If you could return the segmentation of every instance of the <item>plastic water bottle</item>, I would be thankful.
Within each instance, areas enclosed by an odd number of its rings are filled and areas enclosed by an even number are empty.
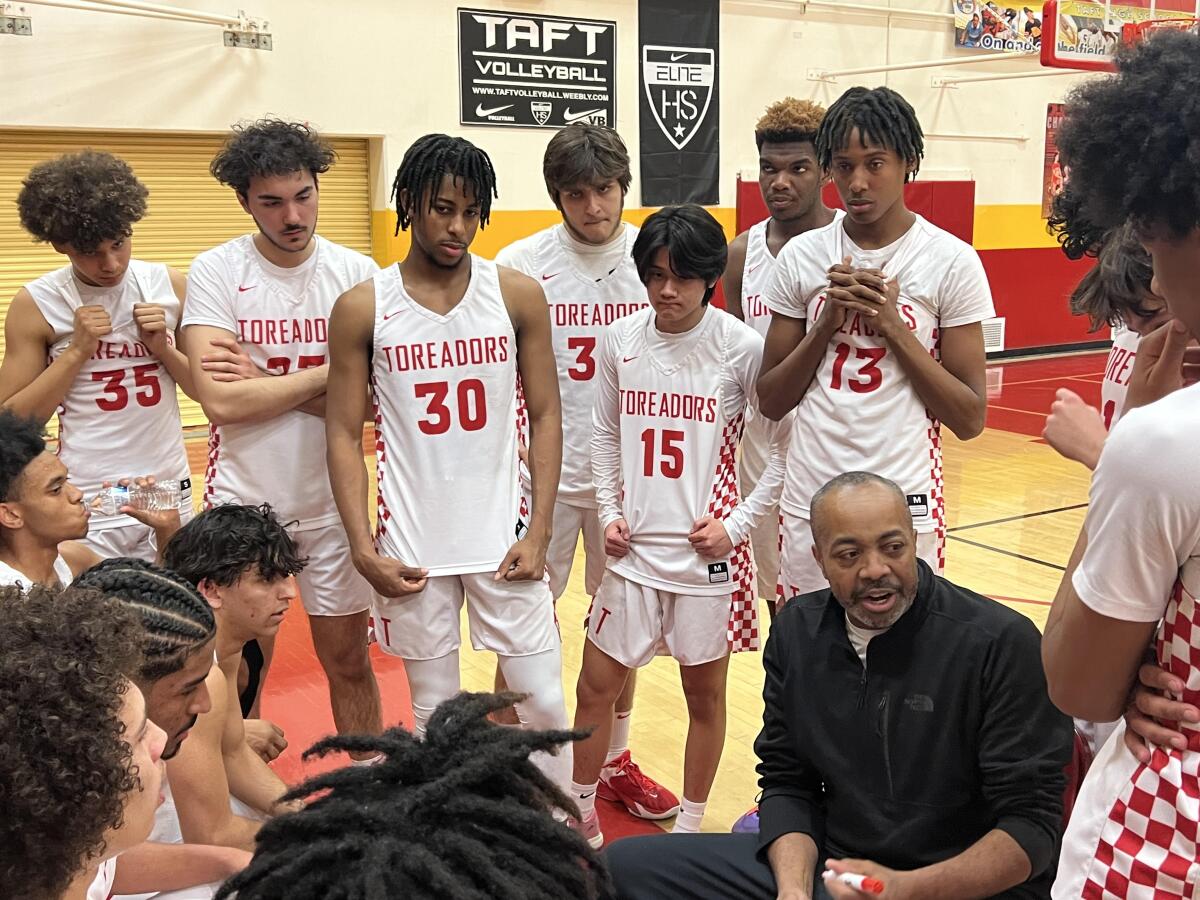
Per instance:
[[[102,489],[90,503],[93,509],[105,515],[115,515],[123,507],[128,506],[140,510],[152,511],[178,508],[181,497],[180,481],[176,480],[160,480],[151,485],[141,486],[135,485],[132,479],[121,479],[120,481]]]

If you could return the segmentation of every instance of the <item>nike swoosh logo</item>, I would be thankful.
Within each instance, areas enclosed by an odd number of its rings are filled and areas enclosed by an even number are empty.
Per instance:
[[[628,363],[639,358],[639,356],[635,356],[633,357],[623,357],[623,361],[624,363]]]
[[[580,795],[580,799],[587,799],[591,797],[596,793],[594,792],[588,792],[590,793]]]
[[[386,314],[382,317],[383,321],[387,321],[391,318],[406,310],[400,309],[402,310],[397,310],[390,313]]]
[[[255,288],[258,285],[252,285],[250,286],[239,286],[238,289],[239,292],[244,292]]]
[[[748,268],[747,270],[747,274],[751,274],[759,268],[761,267],[762,263],[760,263],[755,265]]]
[[[673,53],[670,56],[670,61],[674,62],[684,58],[688,54],[684,53],[677,54]]]
[[[561,273],[544,274],[541,276],[541,280],[546,281],[558,276],[557,275]]]
[[[485,109],[482,104],[478,104],[475,111],[476,115],[480,117],[487,117],[507,109],[511,108],[512,104],[504,105],[488,109]]]
[[[603,108],[599,108],[572,113],[569,107],[563,113],[564,121],[570,123],[604,112]]]

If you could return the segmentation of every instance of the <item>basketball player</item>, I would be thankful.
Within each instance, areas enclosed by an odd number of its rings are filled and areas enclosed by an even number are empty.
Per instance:
[[[16,200],[22,224],[35,240],[49,243],[70,263],[26,285],[14,297],[5,322],[5,356],[0,371],[0,399],[8,409],[44,424],[58,411],[61,460],[84,496],[90,500],[105,482],[142,474],[181,482],[179,510],[184,522],[192,515],[191,486],[175,386],[193,394],[187,358],[179,351],[176,333],[185,293],[185,277],[165,266],[131,259],[133,226],[145,215],[147,190],[124,161],[103,152],[88,150],[43,162],[31,169]],[[156,531],[124,510],[110,516],[94,511],[82,543],[101,556],[133,556],[153,561],[156,554]]]
[[[416,732],[422,735],[433,708],[459,690],[460,611],[466,594],[472,645],[497,653],[506,684],[528,698],[516,707],[522,723],[535,728],[560,728],[567,722],[561,680],[561,647],[544,567],[560,470],[562,431],[549,318],[541,288],[527,276],[468,253],[478,228],[487,224],[496,180],[488,155],[464,139],[432,133],[417,140],[404,155],[393,186],[399,230],[411,228],[411,247],[405,259],[345,294],[336,305],[331,323],[328,434],[330,478],[351,546],[353,563],[378,592],[374,614],[376,635],[384,652],[403,658],[410,688]],[[373,544],[367,512],[367,478],[355,405],[370,383],[375,397],[379,527]],[[519,375],[529,413],[532,504],[527,526],[519,521],[517,386]],[[569,782],[569,751],[540,763],[560,786]]]
[[[800,233],[829,225],[841,213],[828,209],[820,197],[825,181],[817,162],[814,140],[825,110],[818,104],[789,97],[770,105],[755,127],[755,138],[759,153],[759,186],[770,216],[735,238],[729,247],[729,262],[723,278],[727,310],[747,323],[765,338],[772,316],[761,297],[774,274],[777,255],[788,241]],[[750,535],[757,573],[758,596],[768,601],[768,608],[773,615],[779,574],[779,510],[771,509]],[[767,434],[771,431],[769,423],[750,406],[742,439],[738,473],[743,491],[751,492],[765,469],[769,450]]]
[[[1196,647],[1200,621],[1200,480],[1196,476],[1196,449],[1200,444],[1200,386],[1184,386],[1186,346],[1200,331],[1200,168],[1195,150],[1200,127],[1200,34],[1164,30],[1119,54],[1117,75],[1081,85],[1070,97],[1058,141],[1071,178],[1054,208],[1065,250],[1079,255],[1094,246],[1096,234],[1132,221],[1152,261],[1156,293],[1163,297],[1174,320],[1140,341],[1123,416],[1107,439],[1092,481],[1087,517],[1047,621],[1042,648],[1051,699],[1066,713],[1100,722],[1120,716],[1148,645],[1157,664],[1181,684],[1178,698],[1194,706],[1200,694]],[[1147,765],[1125,750],[1123,722],[1099,752],[1084,783],[1065,833],[1053,897],[1058,898],[1117,896],[1135,900],[1193,895],[1198,878],[1196,775],[1200,762],[1200,733],[1194,719],[1173,723],[1185,738],[1180,744],[1157,748]],[[1147,142],[1148,133],[1171,137]]]
[[[215,178],[233,188],[241,205],[258,227],[258,233],[241,236],[197,257],[188,274],[188,307],[184,320],[189,346],[210,348],[191,357],[198,396],[211,423],[204,504],[270,502],[284,522],[292,522],[298,556],[309,560],[299,579],[300,595],[307,612],[317,655],[328,680],[334,722],[339,733],[378,733],[382,727],[379,695],[366,644],[371,587],[345,563],[350,551],[333,502],[325,465],[324,416],[328,317],[336,297],[378,270],[372,259],[316,235],[320,177],[334,162],[335,154],[319,136],[303,124],[267,119],[237,127],[211,165]],[[244,378],[240,353],[247,352],[259,377]],[[357,412],[365,411],[365,391]]]
[[[1113,341],[1101,387],[1101,411],[1088,407],[1078,395],[1065,388],[1060,388],[1043,432],[1045,440],[1064,456],[1079,461],[1094,471],[1106,436],[1123,412],[1125,396],[1141,338],[1151,333],[1170,319],[1165,303],[1153,290],[1151,261],[1132,228],[1125,226],[1112,236],[1101,251],[1097,265],[1084,276],[1071,298],[1071,309],[1076,314],[1088,314],[1094,330],[1107,323],[1113,328]]]
[[[770,463],[751,496],[740,500],[734,462],[746,407],[752,402],[763,342],[752,328],[708,305],[725,265],[727,249],[721,225],[699,206],[668,207],[647,218],[632,251],[652,308],[628,315],[611,326],[599,354],[592,445],[592,469],[609,562],[588,617],[588,634],[577,688],[576,731],[595,730],[576,747],[572,796],[580,810],[580,830],[594,847],[604,843],[594,803],[615,700],[630,670],[648,664],[662,646],[678,661],[689,715],[682,804],[674,831],[698,832],[724,743],[726,677],[730,650],[757,649],[757,614],[748,534],[776,500],[783,483],[783,441],[791,422],[773,423]]]
[[[823,579],[815,559],[808,517],[808,501],[821,485],[847,469],[871,471],[898,483],[906,492],[918,537],[918,555],[941,574],[945,525],[941,464],[940,424],[944,423],[964,441],[981,433],[986,412],[985,359],[981,322],[993,315],[991,296],[979,256],[968,245],[905,208],[904,184],[916,173],[923,153],[922,131],[911,106],[896,92],[882,88],[852,88],[829,108],[814,141],[821,169],[831,176],[848,211],[842,219],[794,238],[780,253],[763,301],[772,312],[758,388],[762,411],[770,419],[797,409],[782,499],[783,537],[780,578],[784,598],[822,589]]]
[[[581,534],[585,556],[584,588],[589,597],[594,596],[605,567],[603,532],[597,515],[590,454],[596,352],[610,323],[648,304],[630,252],[639,230],[622,221],[623,203],[632,178],[628,153],[620,136],[610,128],[578,122],[559,130],[546,147],[542,171],[550,197],[563,216],[561,223],[506,247],[496,257],[497,264],[517,269],[540,283],[549,307],[562,410],[563,462],[547,557],[550,585],[555,601],[565,592]],[[598,794],[605,799],[622,803],[631,814],[654,821],[677,814],[678,798],[643,773],[628,751],[636,672],[632,672],[615,705],[612,736]]]

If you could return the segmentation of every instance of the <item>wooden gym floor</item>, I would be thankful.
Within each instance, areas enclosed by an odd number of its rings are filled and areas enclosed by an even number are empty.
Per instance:
[[[1081,465],[1062,459],[1038,437],[1057,387],[1068,387],[1097,406],[1106,353],[999,364],[989,367],[989,410],[986,431],[965,445],[944,430],[948,529],[946,577],[1014,607],[1042,626],[1085,513],[1089,474]],[[291,745],[274,766],[289,782],[331,766],[333,762],[301,764],[299,753],[332,728],[324,680],[313,653],[305,619],[298,603],[284,624],[262,703],[264,715],[284,727]],[[761,667],[758,653],[736,654],[730,667],[727,742],[704,822],[705,831],[723,831],[751,805],[757,791],[752,745],[761,724]],[[683,751],[687,720],[675,663],[660,658],[641,672],[633,718],[631,747],[643,769],[678,793],[681,789]],[[564,641],[564,680],[569,710],[574,710],[574,685],[582,650],[581,623],[589,603],[582,586],[581,550],[568,590],[557,606]],[[388,724],[411,721],[402,665],[373,649]],[[462,663],[464,689],[490,690],[495,658],[471,650],[465,636]],[[639,821],[602,802],[603,828],[609,837],[653,831],[659,826]],[[204,440],[189,441],[194,474],[203,483]]]

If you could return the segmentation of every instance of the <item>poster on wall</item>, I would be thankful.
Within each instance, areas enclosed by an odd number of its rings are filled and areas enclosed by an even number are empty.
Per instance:
[[[642,205],[651,206],[688,202],[714,206],[719,199],[719,0],[639,0],[639,47],[640,101],[639,126]]]
[[[1095,69],[1114,69],[1112,61],[1121,42],[1123,25],[1144,22],[1152,18],[1152,10],[1146,7],[1097,3],[1090,0],[1061,0],[1046,5],[1046,45],[1042,49],[1042,64],[1068,68]],[[1153,11],[1153,18],[1173,18],[1181,14],[1170,10]]]
[[[998,51],[1037,51],[1040,47],[1042,29],[1041,0],[1031,6],[1014,6],[991,0],[951,0],[955,24],[955,43],[956,47]]]
[[[458,8],[458,37],[460,72],[460,124],[556,129],[576,121],[609,126],[616,122],[616,22],[609,21]]]
[[[1045,130],[1045,143],[1043,167],[1042,218],[1049,219],[1053,200],[1062,190],[1065,180],[1059,157],[1057,146],[1057,132],[1063,118],[1064,104],[1051,102],[1047,107]]]

